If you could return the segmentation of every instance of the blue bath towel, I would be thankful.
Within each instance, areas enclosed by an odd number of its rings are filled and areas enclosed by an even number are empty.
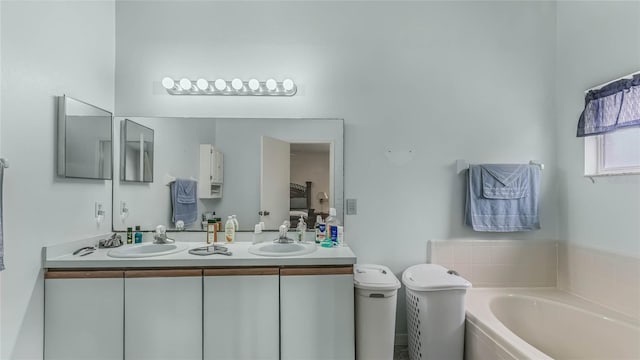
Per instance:
[[[174,224],[181,219],[185,224],[190,224],[196,221],[198,213],[197,206],[197,183],[195,180],[183,179],[177,179],[170,185],[171,193],[171,198],[173,213],[172,220]]]
[[[471,226],[475,231],[500,232],[530,231],[540,229],[538,212],[540,173],[540,168],[535,165],[488,164],[486,165],[471,165],[469,169],[466,199],[465,216],[465,224]]]

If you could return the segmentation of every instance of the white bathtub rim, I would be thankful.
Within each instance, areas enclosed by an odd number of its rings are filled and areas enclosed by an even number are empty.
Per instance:
[[[614,321],[633,326],[640,326],[640,319],[636,319],[558,289],[546,287],[542,288],[522,287],[524,288],[473,288],[468,291],[466,299],[466,316],[475,326],[486,334],[499,345],[519,359],[553,359],[515,334],[500,321],[493,313],[490,307],[492,299],[499,296],[514,296],[538,298],[543,301],[557,302],[568,307],[577,308],[582,311],[594,313]]]

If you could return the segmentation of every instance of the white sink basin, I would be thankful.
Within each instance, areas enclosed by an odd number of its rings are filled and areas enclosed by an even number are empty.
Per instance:
[[[308,254],[316,251],[316,245],[307,243],[289,243],[285,244],[281,243],[273,243],[270,242],[266,243],[262,243],[253,245],[247,250],[252,254],[256,255],[273,257],[298,256]]]
[[[115,249],[110,250],[107,254],[108,256],[116,258],[131,258],[150,257],[159,256],[176,253],[184,250],[188,247],[187,244],[181,244],[144,244],[129,246],[126,245]]]

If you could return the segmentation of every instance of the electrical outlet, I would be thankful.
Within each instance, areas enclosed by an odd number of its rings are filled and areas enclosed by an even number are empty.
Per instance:
[[[99,201],[97,201],[95,202],[94,211],[94,217],[98,218],[99,216],[103,216],[105,215],[104,206],[103,202]]]
[[[357,213],[357,199],[346,199],[346,214],[349,215],[356,215]]]

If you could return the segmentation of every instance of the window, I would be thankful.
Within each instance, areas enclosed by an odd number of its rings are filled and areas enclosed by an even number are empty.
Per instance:
[[[621,128],[615,131],[595,136],[585,137],[585,176],[609,175],[626,174],[640,174],[640,127]]]

